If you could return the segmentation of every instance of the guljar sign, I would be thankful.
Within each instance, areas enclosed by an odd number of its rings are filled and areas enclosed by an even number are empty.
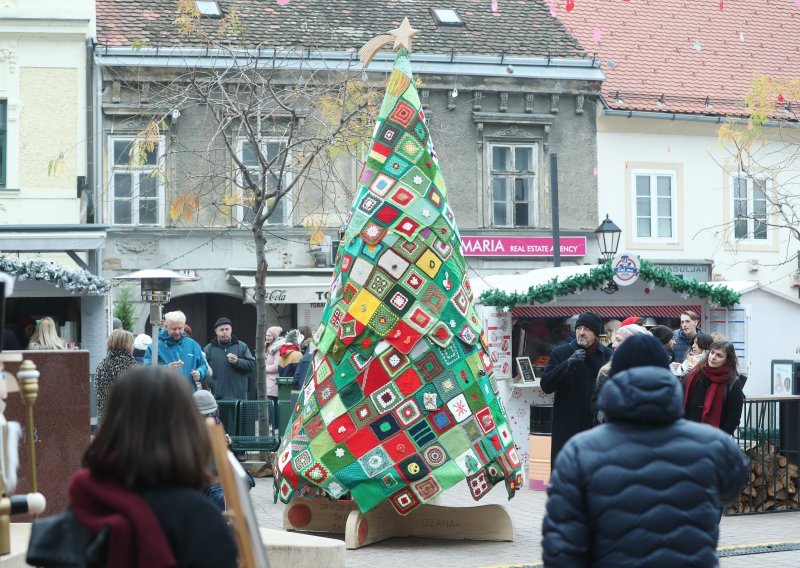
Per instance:
[[[611,266],[614,282],[620,286],[627,286],[633,284],[638,279],[640,271],[641,263],[640,259],[638,255],[627,253],[620,253],[612,259]]]

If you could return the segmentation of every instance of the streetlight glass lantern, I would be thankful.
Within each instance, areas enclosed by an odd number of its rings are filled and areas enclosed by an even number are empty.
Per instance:
[[[617,252],[621,235],[621,229],[611,220],[607,214],[605,219],[595,231],[595,233],[603,260],[609,260],[615,256]]]

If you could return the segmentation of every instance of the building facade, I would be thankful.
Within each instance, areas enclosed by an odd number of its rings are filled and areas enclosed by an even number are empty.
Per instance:
[[[800,16],[775,4],[760,5],[758,20],[752,18],[752,4],[725,5],[725,10],[712,10],[702,4],[670,0],[641,7],[623,3],[611,6],[600,0],[589,0],[581,5],[580,15],[559,11],[558,16],[586,49],[595,51],[606,75],[597,109],[598,185],[600,212],[607,212],[623,231],[620,248],[657,262],[671,265],[677,273],[700,280],[752,281],[781,294],[797,297],[800,289],[797,259],[800,242],[795,235],[798,187],[795,173],[799,146],[796,105],[789,92],[764,90],[759,94],[775,104],[762,130],[750,118],[751,110],[745,101],[761,76],[784,80],[798,76],[790,54],[796,52],[800,43],[789,22],[796,22]],[[746,135],[739,140],[740,153],[724,132],[738,130]],[[759,134],[752,145],[742,144],[748,132]],[[764,35],[765,26],[776,31]],[[705,22],[699,31],[697,21]]]
[[[6,0],[0,4],[0,255],[7,270],[25,272],[27,267],[43,266],[38,261],[54,262],[75,282],[75,286],[30,274],[19,280],[6,311],[5,325],[16,333],[23,348],[36,321],[49,314],[56,321],[64,338],[90,351],[92,370],[104,355],[109,322],[106,298],[103,294],[90,293],[80,282],[87,282],[98,273],[98,251],[104,247],[105,229],[95,224],[92,212],[93,130],[93,95],[92,45],[95,29],[93,0]]]
[[[364,72],[353,53],[368,40],[400,24],[394,2],[371,2],[355,20],[346,2],[299,1],[267,11],[256,10],[257,1],[198,3],[193,34],[177,33],[173,3],[157,0],[120,3],[99,0],[96,60],[102,75],[103,174],[96,188],[99,216],[111,226],[103,256],[103,272],[108,278],[143,268],[165,267],[199,276],[196,282],[176,285],[168,309],[183,308],[200,342],[209,338],[211,323],[221,315],[229,315],[245,340],[252,341],[256,311],[250,304],[255,273],[254,239],[247,223],[247,208],[241,201],[225,200],[234,183],[217,175],[201,198],[197,215],[191,220],[172,217],[181,182],[208,167],[204,160],[235,162],[219,145],[208,108],[189,100],[174,106],[159,108],[158,90],[193,73],[234,68],[236,59],[228,49],[208,49],[208,41],[236,5],[239,30],[236,55],[282,62],[281,85],[297,88],[334,73],[357,76],[382,95],[393,55],[382,52]],[[404,14],[421,33],[415,40],[412,63],[440,162],[473,277],[552,266],[551,155],[557,154],[563,263],[594,263],[599,255],[593,233],[598,224],[595,105],[603,77],[598,64],[550,14],[544,1],[506,7],[498,14],[467,1],[453,2],[447,10],[431,9],[426,2],[403,2]],[[332,159],[326,179],[304,185],[267,224],[267,291],[271,322],[287,327],[319,324],[335,256],[338,231],[349,209],[362,162],[357,155]],[[163,127],[144,160],[133,147],[148,118],[154,115],[164,116]],[[264,129],[263,144],[281,145],[281,134]],[[249,140],[241,140],[234,150],[246,166]],[[144,324],[145,305],[139,307],[140,325]]]

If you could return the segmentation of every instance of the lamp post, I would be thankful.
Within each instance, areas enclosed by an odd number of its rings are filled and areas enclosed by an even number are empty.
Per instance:
[[[169,302],[171,294],[172,281],[192,281],[198,278],[165,269],[146,269],[117,277],[118,280],[139,280],[141,288],[141,298],[143,302],[150,304],[150,322],[152,327],[151,334],[152,341],[151,346],[151,365],[158,366],[158,337],[161,320],[161,312],[163,305]]]
[[[600,252],[603,260],[608,261],[616,255],[622,230],[611,220],[607,214],[599,227],[594,231],[598,242]]]

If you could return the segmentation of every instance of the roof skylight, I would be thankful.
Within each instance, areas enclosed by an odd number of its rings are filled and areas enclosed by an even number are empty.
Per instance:
[[[196,7],[202,17],[213,18],[222,18],[222,10],[217,0],[195,0]]]
[[[430,8],[430,11],[434,18],[438,26],[464,26],[464,23],[456,10],[454,9]]]

